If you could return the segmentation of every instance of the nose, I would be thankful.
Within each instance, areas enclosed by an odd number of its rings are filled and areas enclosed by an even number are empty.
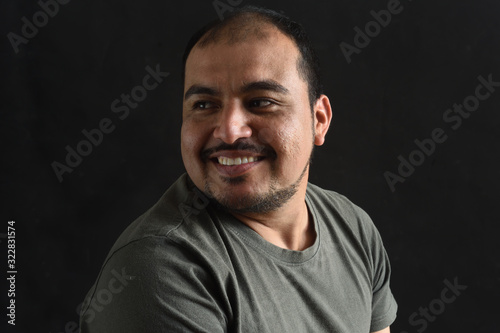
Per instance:
[[[228,144],[232,144],[240,138],[248,138],[252,136],[252,130],[248,123],[249,121],[248,116],[243,106],[235,102],[223,107],[219,114],[218,122],[213,134],[215,138],[219,139]]]

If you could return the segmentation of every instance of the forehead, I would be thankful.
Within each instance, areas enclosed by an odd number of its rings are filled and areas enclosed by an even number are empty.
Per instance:
[[[223,84],[240,85],[246,82],[270,79],[284,83],[288,81],[298,79],[297,63],[299,58],[299,51],[294,41],[273,26],[260,30],[259,34],[248,36],[242,40],[236,41],[228,39],[216,41],[203,46],[196,45],[191,52],[186,62],[185,88],[195,84],[202,84],[219,85]]]

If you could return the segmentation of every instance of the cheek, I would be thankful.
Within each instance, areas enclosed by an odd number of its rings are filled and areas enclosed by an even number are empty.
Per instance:
[[[271,121],[267,120],[262,120],[255,123],[254,133],[256,131],[258,141],[263,144],[269,145],[279,153],[279,151],[289,151],[292,147],[291,143],[297,141],[301,125],[300,122],[287,117],[287,118],[272,119]]]
[[[261,128],[258,135],[260,141],[271,146],[277,154],[278,158],[277,171],[285,175],[286,174],[295,177],[297,172],[301,172],[310,155],[312,147],[312,136],[311,120],[304,117],[299,119],[295,118],[284,119],[279,122],[273,123],[274,126]]]
[[[204,180],[203,172],[204,168],[200,158],[200,152],[204,146],[205,140],[204,142],[205,135],[198,126],[189,121],[183,123],[181,130],[181,152],[183,163],[188,175],[197,187],[201,189],[204,188]]]
[[[275,137],[276,135],[275,130],[273,130],[269,127],[263,127],[259,129],[257,133],[258,142],[267,145],[273,145],[273,141],[275,141]]]
[[[301,151],[301,142],[305,140],[305,138],[301,136],[299,131],[300,129],[295,126],[291,126],[284,130],[277,132],[277,140],[278,140],[282,156],[282,158],[289,161],[289,162],[293,160],[295,165],[300,160],[301,154],[306,153]]]
[[[202,144],[202,132],[191,122],[184,122],[181,129],[181,150],[182,156],[184,161],[188,160],[191,161],[197,157],[200,151]]]
[[[303,149],[309,145],[312,138],[310,126],[308,119],[299,119],[288,119],[282,123],[276,132],[275,139],[279,146],[284,158],[293,159],[297,162],[301,159],[303,155],[308,154]]]

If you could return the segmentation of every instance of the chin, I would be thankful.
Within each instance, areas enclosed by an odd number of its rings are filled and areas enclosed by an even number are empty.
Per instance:
[[[214,199],[223,206],[240,207],[246,198],[253,202],[255,197],[259,197],[258,189],[256,185],[251,185],[246,182],[248,180],[243,175],[238,177],[225,178],[219,177],[214,181],[206,181],[204,185],[204,191],[209,197]]]

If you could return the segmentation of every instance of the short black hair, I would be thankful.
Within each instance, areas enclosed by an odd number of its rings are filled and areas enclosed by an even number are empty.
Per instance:
[[[285,15],[269,9],[252,6],[247,6],[236,9],[227,15],[223,21],[215,20],[204,26],[193,35],[186,46],[183,57],[183,82],[185,78],[185,68],[187,59],[194,46],[200,41],[205,45],[211,42],[215,42],[219,32],[232,23],[245,17],[270,23],[295,42],[299,50],[300,58],[298,59],[297,68],[299,75],[308,85],[308,90],[309,100],[312,107],[323,91],[320,76],[319,63],[318,58],[306,33],[302,25],[292,20]]]

